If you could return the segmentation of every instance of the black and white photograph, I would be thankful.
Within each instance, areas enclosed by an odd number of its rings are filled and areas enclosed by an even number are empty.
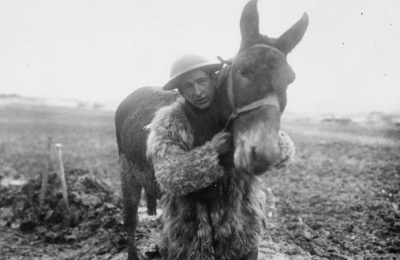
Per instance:
[[[323,1],[319,0],[72,0],[0,0],[0,260],[141,260],[150,259],[173,260],[343,260],[400,259],[400,2],[396,0]]]

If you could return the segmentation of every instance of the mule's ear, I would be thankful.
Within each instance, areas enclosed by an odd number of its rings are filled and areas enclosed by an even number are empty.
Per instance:
[[[306,31],[308,24],[308,17],[307,13],[304,13],[301,19],[277,39],[277,46],[283,53],[287,54],[293,50],[296,45],[300,42]]]
[[[260,37],[259,30],[259,17],[257,9],[257,0],[250,0],[246,5],[243,10],[240,21],[240,26],[242,39],[241,46],[240,48],[243,49],[249,47],[255,43],[258,39]]]

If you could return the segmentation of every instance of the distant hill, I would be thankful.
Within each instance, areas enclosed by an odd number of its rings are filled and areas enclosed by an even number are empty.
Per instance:
[[[284,113],[282,117],[282,122],[293,123],[324,124],[347,125],[353,125],[357,124],[362,125],[387,126],[391,126],[400,127],[400,111],[398,114],[394,114],[375,111],[369,112],[350,114],[345,115],[330,113],[326,113],[310,115],[305,115],[298,113],[294,113],[289,111]]]
[[[55,107],[78,108],[83,108],[101,110],[108,110],[113,111],[117,109],[118,103],[113,101],[107,102],[87,101],[83,101],[71,99],[51,98],[26,97],[15,94],[0,94],[0,108],[6,106],[44,106]]]

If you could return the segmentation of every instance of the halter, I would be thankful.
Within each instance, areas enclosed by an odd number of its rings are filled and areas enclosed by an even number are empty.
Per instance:
[[[235,107],[233,87],[233,74],[232,69],[234,61],[232,62],[226,61],[220,58],[220,61],[223,63],[228,64],[229,67],[227,87],[227,93],[231,108],[232,108],[232,112],[228,118],[228,119],[223,130],[227,131],[234,119],[236,119],[240,114],[254,110],[258,109],[265,106],[273,106],[279,108],[279,104],[275,96],[270,96],[250,103],[241,107]],[[273,47],[266,44],[255,44],[247,49],[260,48],[264,48],[271,49],[277,51],[281,53],[282,52]]]

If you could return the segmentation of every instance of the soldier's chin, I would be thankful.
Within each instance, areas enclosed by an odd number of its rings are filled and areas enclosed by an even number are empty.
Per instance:
[[[206,99],[198,101],[195,101],[195,105],[197,108],[204,109],[208,108],[210,105],[209,99],[207,97]]]

